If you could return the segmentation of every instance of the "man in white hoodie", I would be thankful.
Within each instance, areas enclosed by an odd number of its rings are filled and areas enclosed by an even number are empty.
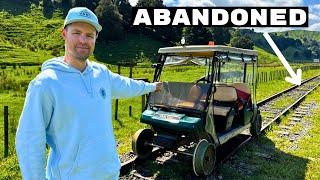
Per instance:
[[[118,179],[120,167],[120,162],[117,154],[116,143],[112,126],[112,114],[111,103],[113,98],[127,98],[144,94],[161,89],[162,83],[147,83],[130,79],[111,72],[103,65],[88,60],[94,49],[98,33],[102,29],[95,14],[87,8],[79,7],[70,10],[65,20],[62,35],[65,41],[65,56],[51,59],[42,64],[42,71],[29,85],[23,110],[20,119],[16,137],[16,149],[23,178],[29,180],[54,179],[52,180],[67,179],[75,180],[82,179],[88,180],[103,179]],[[46,142],[50,147],[50,153],[46,165]]]

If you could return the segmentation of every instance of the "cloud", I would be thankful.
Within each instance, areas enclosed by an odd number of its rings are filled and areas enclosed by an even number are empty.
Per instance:
[[[302,6],[303,4],[303,0],[163,0],[164,4],[167,6],[174,6],[172,7],[179,6],[207,6],[205,7],[212,6],[275,6],[279,7],[284,6]],[[138,1],[139,0],[129,0],[130,4],[134,7]],[[320,8],[320,4],[316,5],[315,6],[314,4],[315,8]]]
[[[214,5],[213,0],[178,0],[178,2],[177,6],[195,6],[206,7],[210,7],[215,6],[215,3]]]
[[[171,7],[172,6],[176,6],[177,2],[176,0],[163,0],[163,2],[166,6]]]
[[[320,10],[320,4],[316,4],[309,7],[312,9],[315,9]]]
[[[138,1],[139,0],[129,0],[130,5],[132,6],[136,6],[136,5]]]
[[[225,1],[217,0],[211,0],[218,6],[279,6],[298,6],[303,5],[303,0],[289,0],[291,1],[285,0],[223,0]]]
[[[307,30],[314,31],[319,31],[320,29],[320,21],[319,23],[315,23],[308,27]]]

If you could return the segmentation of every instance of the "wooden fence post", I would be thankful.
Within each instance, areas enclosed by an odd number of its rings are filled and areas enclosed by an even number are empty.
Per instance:
[[[5,158],[8,157],[8,141],[9,143],[8,136],[8,114],[9,116],[8,110],[8,106],[4,106],[4,156]]]
[[[133,116],[132,115],[132,106],[129,106],[129,117]]]
[[[142,104],[141,109],[142,107],[141,111],[143,112],[145,108],[146,104],[146,95],[143,95],[141,96],[142,100],[141,106]],[[151,82],[146,78],[133,78],[136,80],[142,80],[146,82]]]
[[[132,78],[132,72],[133,68],[134,67],[130,66],[129,73],[129,78]]]
[[[119,101],[120,100],[116,99],[115,104],[115,120],[118,120],[118,107]],[[118,73],[120,76],[121,70],[120,72],[121,67],[122,66],[118,65]]]

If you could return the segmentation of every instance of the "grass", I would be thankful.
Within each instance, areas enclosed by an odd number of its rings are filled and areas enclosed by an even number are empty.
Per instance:
[[[291,97],[283,97],[285,98],[281,98],[281,100],[275,102],[273,106],[273,107],[277,109],[282,109],[280,108],[286,107],[296,101],[296,99],[294,99]]]
[[[256,46],[254,46],[254,50],[257,50],[258,52],[258,56],[259,60],[258,58],[260,64],[277,65],[281,64],[280,63],[280,62],[277,57],[278,56],[272,55],[274,54],[269,53],[262,49]]]
[[[318,106],[313,111],[310,116],[306,117],[306,121],[312,122],[312,128],[308,131],[307,135],[297,141],[298,148],[294,150],[289,148],[292,143],[288,139],[279,137],[276,131],[279,127],[275,126],[269,131],[258,139],[250,143],[243,148],[230,160],[226,163],[220,166],[218,170],[220,175],[225,179],[305,179],[320,179],[320,151],[319,147],[320,141],[320,134],[318,133],[320,130],[320,98],[318,95],[320,92],[320,88],[316,88],[318,89],[306,98],[305,102],[317,102]],[[291,131],[296,132],[304,128],[303,126],[297,126]],[[284,118],[279,125],[284,125],[288,122],[288,118]]]
[[[270,81],[266,83],[258,84],[257,87],[257,101],[260,101],[276,93],[291,87],[293,85],[287,82],[283,79],[284,80],[276,80]],[[304,80],[320,74],[319,70],[315,69],[316,70],[303,71],[302,75],[302,79]],[[267,69],[267,67],[264,68]],[[275,85],[276,83],[276,87]]]
[[[147,125],[140,123],[139,120],[141,112],[141,97],[138,97],[119,101],[119,121],[113,120],[113,123],[115,135],[118,142],[118,152],[122,154],[131,150],[131,137],[138,129],[147,127]],[[19,116],[23,105],[26,87],[25,86],[19,87],[15,92],[8,90],[2,90],[1,95],[0,108],[8,104],[10,116],[9,115],[10,127],[10,157],[5,159],[1,155],[0,157],[3,168],[3,170],[0,169],[0,174],[4,174],[3,177],[16,177],[20,175],[17,172],[15,151],[14,146],[14,136]],[[39,71],[39,66],[27,67],[19,68],[17,65],[16,69],[8,65],[7,68],[0,71],[1,75],[6,74],[6,77],[17,84],[21,84],[29,82],[33,78],[34,78]],[[168,80],[173,81],[194,81],[198,76],[202,75],[202,69],[191,67],[175,68],[171,67],[162,75],[168,75],[167,79],[163,79],[164,81]],[[272,81],[263,84],[259,84],[257,92],[258,99],[262,99],[274,93],[283,90],[291,85],[283,81],[277,80],[276,81]],[[133,78],[140,78],[145,77],[151,80],[154,72],[149,68],[133,68]],[[306,78],[315,75],[316,70],[310,70],[310,72],[304,72],[304,78]],[[129,68],[121,68],[121,74],[129,77]],[[117,72],[117,66],[107,65],[112,71]],[[129,106],[132,106],[132,117],[129,117],[128,112]],[[3,114],[3,107],[0,110],[1,117]],[[0,121],[0,128],[2,129],[3,125],[2,121]],[[167,170],[162,170],[161,175],[165,174],[163,171],[167,172]],[[3,152],[2,145],[0,148],[0,152]],[[1,138],[0,143],[3,144],[3,138]],[[3,131],[0,131],[0,138],[2,135]],[[273,86],[276,82],[277,86]],[[281,152],[278,156],[282,156]],[[113,108],[114,106],[114,100],[113,102]],[[282,160],[286,162],[286,159]]]
[[[13,134],[10,141],[12,145],[15,130],[22,108],[26,89],[29,82],[32,79],[39,73],[40,68],[39,66],[35,66],[19,68],[18,65],[15,69],[9,65],[6,69],[0,70],[0,84],[2,85],[0,89],[1,100],[0,105],[0,117],[3,117],[3,106],[8,105],[10,115],[9,117],[11,130]],[[141,97],[122,100],[119,101],[119,121],[114,121],[115,134],[119,143],[119,153],[125,153],[131,150],[130,140],[135,131],[146,126],[143,124],[139,123],[139,120],[141,112]],[[194,82],[197,78],[203,75],[204,69],[188,66],[186,67],[169,67],[163,72],[162,77],[166,77],[162,81],[190,81]],[[259,84],[257,91],[257,97],[258,101],[263,99],[275,93],[292,86],[284,81],[277,80],[275,81],[270,81],[269,83]],[[148,78],[151,82],[153,75],[153,70],[149,68],[133,68],[133,78]],[[304,78],[306,78],[315,75],[316,70],[310,70],[310,72],[304,72]],[[121,68],[121,74],[125,76],[129,76],[129,68]],[[113,72],[117,72],[117,66],[108,65]],[[132,106],[132,117],[129,117],[128,112],[129,106]],[[283,106],[283,102],[279,102],[279,106]],[[0,128],[4,123],[0,120]],[[14,149],[10,148],[10,152],[14,152]],[[1,138],[0,143],[3,142],[3,138]],[[277,84],[277,86],[273,86],[273,84]],[[115,102],[113,100],[113,108]],[[4,89],[8,86],[9,89]],[[3,149],[0,146],[0,151]],[[3,133],[1,130],[0,135]]]

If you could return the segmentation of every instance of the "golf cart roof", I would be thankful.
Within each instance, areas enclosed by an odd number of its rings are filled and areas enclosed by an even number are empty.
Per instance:
[[[160,48],[158,51],[159,54],[164,54],[182,56],[204,57],[212,57],[214,54],[214,52],[219,52],[219,54],[226,54],[236,56],[252,56],[256,57],[258,56],[258,52],[254,50],[253,50],[231,47],[220,45],[192,45],[188,46],[180,46],[168,47]]]

